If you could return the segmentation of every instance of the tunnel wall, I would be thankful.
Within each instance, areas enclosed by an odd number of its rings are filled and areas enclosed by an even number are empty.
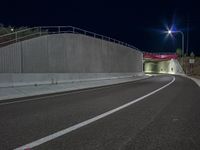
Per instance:
[[[36,38],[20,42],[1,48],[0,49],[0,73],[125,73],[130,72],[134,73],[138,72],[142,72],[142,53],[138,51],[128,47],[107,41],[83,35],[79,34],[70,34],[59,34],[43,36]]]
[[[178,61],[176,59],[173,59],[169,60],[155,61],[151,60],[153,61],[146,60],[144,63],[144,72],[147,73],[157,73],[172,74],[184,74],[184,72]]]

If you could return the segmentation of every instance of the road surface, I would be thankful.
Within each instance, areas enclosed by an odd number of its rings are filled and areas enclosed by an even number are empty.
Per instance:
[[[179,76],[161,75],[138,81],[104,87],[44,96],[39,96],[30,98],[16,99],[9,101],[0,102],[0,150],[13,149],[23,149],[68,150],[155,150],[159,149],[166,150],[200,150],[200,89],[192,80]]]

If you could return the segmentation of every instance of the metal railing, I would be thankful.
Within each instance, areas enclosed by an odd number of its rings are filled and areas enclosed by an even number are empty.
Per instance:
[[[34,27],[25,29],[7,34],[1,35],[0,38],[0,47],[2,47],[11,44],[21,41],[33,38],[38,37],[45,35],[54,34],[71,33],[76,34],[81,34],[104,40],[122,45],[128,47],[138,50],[140,50],[134,46],[124,42],[120,41],[116,39],[112,38],[102,35],[89,31],[75,27],[71,26],[41,26],[39,27]]]
[[[175,52],[153,52],[149,51],[151,52],[147,51],[142,51],[142,52],[147,54],[151,54],[164,55],[172,55],[177,53]]]

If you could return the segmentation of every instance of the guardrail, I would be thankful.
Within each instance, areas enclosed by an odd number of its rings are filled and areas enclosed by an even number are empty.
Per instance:
[[[116,39],[112,38],[102,35],[92,32],[75,27],[71,26],[43,26],[39,27],[34,27],[26,29],[25,29],[11,33],[2,35],[0,37],[0,47],[1,47],[14,43],[25,40],[45,35],[54,34],[70,33],[77,34],[81,34],[104,40],[126,46],[134,49],[139,50],[139,49],[134,46],[124,42],[120,41]]]

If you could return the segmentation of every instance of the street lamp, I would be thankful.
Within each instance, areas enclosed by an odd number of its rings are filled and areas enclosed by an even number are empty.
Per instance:
[[[176,33],[180,33],[182,37],[182,58],[184,54],[184,33],[181,31],[176,31],[168,30],[168,34]]]
[[[182,53],[181,56],[182,54],[181,62],[184,69],[184,59],[183,61],[184,55],[184,33],[181,31],[176,31],[168,30],[168,34],[176,33],[180,33],[182,37]]]

